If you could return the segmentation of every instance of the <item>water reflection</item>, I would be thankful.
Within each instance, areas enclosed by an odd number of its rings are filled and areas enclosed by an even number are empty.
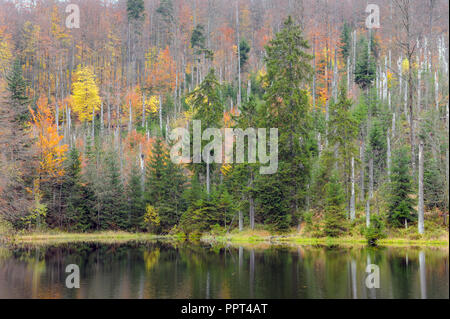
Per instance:
[[[0,247],[0,298],[349,298],[449,298],[448,248],[375,248],[355,247],[351,248],[302,246],[223,247],[206,245],[178,244],[163,242],[109,244],[79,243],[45,246]],[[69,264],[76,264],[80,266],[81,289],[69,289],[65,287],[65,267]],[[380,289],[366,287],[366,267],[372,263],[380,267]]]

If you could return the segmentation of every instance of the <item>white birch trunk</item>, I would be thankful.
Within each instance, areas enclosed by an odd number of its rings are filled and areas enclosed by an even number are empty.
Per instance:
[[[424,191],[423,187],[424,167],[424,155],[423,153],[424,143],[422,139],[420,139],[419,146],[419,182],[418,180],[419,187],[419,191],[418,198],[419,196],[418,215],[418,228],[419,234],[423,234],[424,232]]]

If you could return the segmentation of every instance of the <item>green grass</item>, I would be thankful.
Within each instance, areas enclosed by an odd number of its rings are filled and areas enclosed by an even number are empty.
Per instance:
[[[225,235],[219,235],[207,234],[202,236],[202,240],[207,242],[232,243],[260,243],[264,242],[269,243],[290,243],[310,245],[363,245],[367,244],[367,240],[361,236],[348,236],[336,238],[326,237],[310,237],[296,233],[280,234],[271,234],[270,232],[259,230],[252,231],[247,229],[241,232],[236,232],[234,231]],[[400,238],[392,237],[379,240],[377,245],[384,246],[440,246],[449,244],[448,236],[435,239],[425,238],[414,239],[408,238]]]
[[[50,232],[52,233],[32,233],[15,235],[12,240],[17,243],[48,243],[59,242],[57,243],[66,242],[122,242],[136,240],[154,240],[162,237],[153,234],[143,233],[135,233],[119,232],[108,231],[104,232],[82,233]],[[165,238],[169,238],[169,236],[164,236]]]
[[[309,245],[365,245],[367,242],[365,238],[361,236],[349,236],[337,238],[324,237],[316,238],[294,232],[286,234],[275,234],[265,230],[252,230],[246,229],[240,233],[236,230],[229,233],[216,235],[212,234],[203,234],[200,239],[205,242],[218,243],[253,244],[281,244],[285,243]],[[11,241],[17,243],[41,244],[54,243],[85,242],[99,242],[110,243],[132,241],[145,241],[161,239],[168,240],[184,240],[186,237],[179,235],[157,235],[146,233],[135,233],[108,231],[103,232],[83,233],[73,233],[54,231],[49,232],[37,232],[18,234],[11,237]],[[388,238],[379,240],[377,245],[386,246],[449,246],[448,235],[437,238],[425,238],[427,237],[414,238],[390,236]]]

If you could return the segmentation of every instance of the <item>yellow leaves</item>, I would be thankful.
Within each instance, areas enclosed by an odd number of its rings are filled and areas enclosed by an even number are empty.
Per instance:
[[[158,112],[159,110],[160,100],[159,102],[159,97],[155,95],[153,95],[146,99],[145,106],[146,111],[150,113],[150,114],[154,114]]]
[[[39,166],[39,176],[45,175],[51,178],[61,176],[64,174],[63,163],[66,158],[65,154],[68,148],[67,144],[60,145],[60,141],[64,138],[58,134],[53,114],[47,104],[45,97],[40,97],[37,103],[37,110],[35,111],[30,108],[30,112],[32,116],[32,120],[30,123],[34,128],[35,133],[37,136],[37,145],[40,159]]]
[[[262,88],[267,88],[268,86],[268,82],[267,84],[266,77],[267,73],[265,69],[263,68],[258,71],[256,79],[258,83],[261,83]]]
[[[404,74],[408,72],[409,68],[409,61],[406,57],[402,62],[402,73]]]
[[[189,62],[186,67],[185,72],[188,76],[189,75],[191,74],[191,65]]]
[[[57,39],[63,40],[68,38],[68,35],[64,33],[64,28],[60,26],[60,18],[58,15],[58,9],[56,5],[53,8],[51,15],[51,32],[53,36]]]
[[[9,40],[10,40],[10,36],[4,32],[4,28],[0,28],[0,73],[4,75],[6,74],[7,69],[11,62],[12,56]]]
[[[99,95],[99,91],[95,81],[95,76],[92,71],[90,67],[78,67],[77,71],[75,72],[73,85],[72,86],[73,93],[72,98],[72,104],[73,110],[77,115],[80,121],[89,121],[92,119],[93,111],[98,111],[100,107],[101,101]]]
[[[388,88],[391,89],[395,84],[396,86],[397,80],[397,79],[393,73],[388,70],[387,75],[387,80]]]
[[[233,167],[229,164],[224,164],[220,169],[223,175],[226,176],[231,172],[232,168]]]
[[[144,215],[144,221],[147,226],[149,229],[150,230],[156,230],[160,225],[160,218],[158,213],[156,209],[152,206],[148,204],[146,207],[146,211]]]

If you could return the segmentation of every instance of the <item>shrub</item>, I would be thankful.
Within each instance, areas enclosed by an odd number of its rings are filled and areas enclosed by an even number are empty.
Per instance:
[[[364,234],[367,240],[369,245],[376,245],[376,244],[378,240],[386,237],[386,235],[384,231],[385,229],[385,224],[381,217],[377,215],[372,215],[370,219],[371,220],[370,227],[365,229]]]

